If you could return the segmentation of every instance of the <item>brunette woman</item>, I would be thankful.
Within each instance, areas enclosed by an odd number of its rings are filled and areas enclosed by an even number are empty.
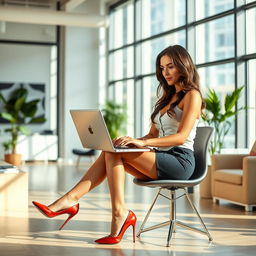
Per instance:
[[[136,139],[127,136],[114,139],[114,145],[132,145],[138,147],[150,147],[154,149],[149,152],[138,152],[120,153],[102,152],[98,158],[81,179],[71,190],[50,205],[46,206],[36,202],[32,203],[44,214],[48,217],[54,217],[61,214],[67,214],[70,216],[62,226],[79,211],[79,207],[78,200],[87,193],[97,186],[101,184],[104,179],[107,178],[111,198],[112,208],[112,217],[111,228],[109,236],[94,241],[98,243],[111,244],[120,242],[124,233],[129,226],[133,226],[134,236],[135,240],[135,234],[136,216],[132,211],[127,209],[124,198],[124,184],[126,172],[137,178],[146,180],[167,179],[189,179],[193,172],[195,167],[195,163],[193,151],[193,145],[196,132],[196,128],[204,105],[199,85],[199,77],[194,64],[188,52],[182,46],[174,45],[165,49],[157,56],[156,63],[156,74],[159,84],[157,93],[159,98],[154,108],[151,118],[152,123],[148,134],[141,138]]]

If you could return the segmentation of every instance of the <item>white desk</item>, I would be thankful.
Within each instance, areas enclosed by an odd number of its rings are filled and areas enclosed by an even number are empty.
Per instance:
[[[28,207],[28,174],[29,173],[20,171],[21,172],[15,173],[0,173],[0,214],[11,213],[11,212],[20,211],[22,212],[27,211]],[[0,161],[0,165],[2,163],[4,162]]]

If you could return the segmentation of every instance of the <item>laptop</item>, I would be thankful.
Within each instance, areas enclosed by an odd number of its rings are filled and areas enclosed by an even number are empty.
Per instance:
[[[88,148],[106,151],[109,152],[139,152],[150,151],[150,148],[136,148],[124,146],[125,147],[119,146],[117,147],[113,145],[112,141],[110,136],[103,116],[100,110],[70,110],[71,115],[74,123],[81,142],[84,148]]]

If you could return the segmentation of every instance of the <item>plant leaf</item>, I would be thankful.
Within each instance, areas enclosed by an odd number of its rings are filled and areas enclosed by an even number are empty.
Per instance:
[[[24,104],[21,110],[25,117],[34,117],[35,113],[36,115],[37,109],[37,103],[40,101],[38,100],[35,100],[28,102]]]
[[[23,133],[23,134],[27,136],[31,134],[31,130],[25,126],[19,126],[19,131]]]
[[[29,122],[30,123],[42,123],[46,121],[46,118],[42,117],[34,117],[36,118],[32,118]]]
[[[24,95],[23,97],[18,98],[15,103],[14,106],[15,111],[17,111],[17,112],[21,109],[23,104],[24,104],[25,100],[25,99]]]
[[[7,101],[1,93],[0,94],[0,100],[2,100],[5,105],[7,102]]]
[[[6,112],[1,112],[0,115],[1,117],[11,122],[11,123],[15,123],[16,122],[16,118],[11,114]]]
[[[236,89],[230,94],[227,94],[225,98],[225,102],[224,104],[226,113],[227,112],[228,112],[232,110],[232,109],[236,104],[240,96],[242,89],[243,91],[244,86],[241,87]]]
[[[213,89],[209,89],[209,91],[206,100],[205,98],[206,106],[206,110],[210,112],[213,115],[212,119],[217,120],[218,120],[220,111],[221,110],[220,103],[220,102],[216,93]]]

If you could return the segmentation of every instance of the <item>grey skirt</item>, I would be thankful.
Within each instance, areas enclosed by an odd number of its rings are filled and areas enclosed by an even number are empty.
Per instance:
[[[194,171],[195,167],[195,163],[194,152],[191,150],[186,148],[178,147],[180,146],[176,146],[167,151],[155,150],[156,156],[156,165],[158,177],[158,179],[165,179],[184,180],[188,180],[192,175]]]

